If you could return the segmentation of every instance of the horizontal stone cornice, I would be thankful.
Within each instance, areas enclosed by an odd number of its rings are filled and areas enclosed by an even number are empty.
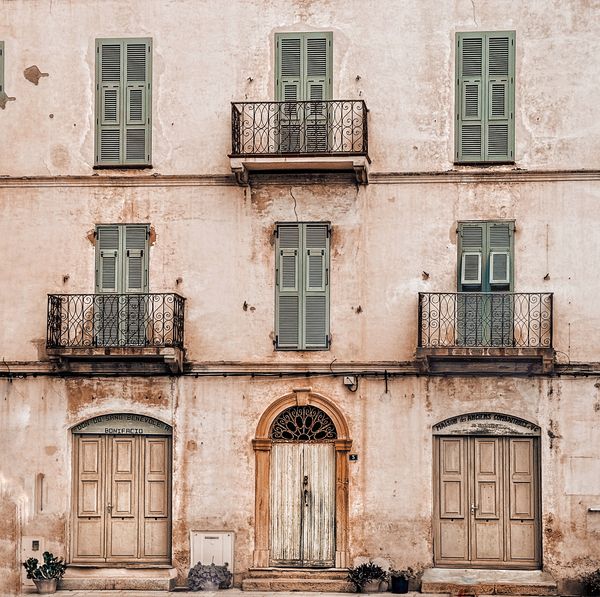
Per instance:
[[[420,172],[371,172],[369,176],[370,184],[433,184],[514,183],[566,182],[575,181],[600,181],[600,170],[526,170],[515,168],[506,169],[502,167],[482,168],[459,167],[453,170]],[[43,176],[20,177],[0,176],[0,188],[29,188],[134,187],[187,187],[210,186],[237,187],[235,177],[229,174],[201,175],[127,174],[119,175]],[[263,184],[268,185],[285,184],[292,181],[296,184],[353,184],[353,181],[338,174],[302,175],[282,172],[281,174],[270,174],[257,177],[252,184],[258,186]]]

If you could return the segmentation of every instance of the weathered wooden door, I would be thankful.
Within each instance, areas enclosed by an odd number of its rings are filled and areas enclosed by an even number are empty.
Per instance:
[[[145,562],[168,563],[170,559],[170,474],[171,450],[169,437],[124,435],[76,435],[75,440],[75,453],[73,562]]]
[[[533,437],[480,437],[440,436],[435,438],[436,495],[435,504],[435,560],[437,565],[488,567],[534,568],[540,566],[539,509],[539,485],[537,439]]]
[[[335,449],[333,443],[274,443],[272,447],[271,474],[271,531],[270,540],[272,565],[307,567],[330,567],[334,566],[335,548]]]

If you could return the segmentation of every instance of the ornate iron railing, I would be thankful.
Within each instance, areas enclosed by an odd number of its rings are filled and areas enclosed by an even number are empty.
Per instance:
[[[184,328],[184,311],[185,299],[176,293],[152,293],[150,294],[88,294],[48,295],[47,336],[47,348],[134,347],[174,347],[183,348]]]
[[[553,306],[553,293],[465,292],[458,293],[419,293],[418,346],[422,348],[451,347],[495,347],[552,348]]]
[[[315,155],[331,154],[344,155],[368,155],[367,110],[364,100],[329,100],[323,101],[278,102],[254,102],[232,103],[232,157],[246,156]]]

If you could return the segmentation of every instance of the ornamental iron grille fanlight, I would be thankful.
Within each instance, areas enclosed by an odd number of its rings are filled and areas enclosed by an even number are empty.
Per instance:
[[[316,442],[331,441],[337,439],[337,432],[334,424],[330,417],[323,411],[313,406],[293,406],[283,411],[274,422],[271,428],[270,436],[273,441],[291,441]]]

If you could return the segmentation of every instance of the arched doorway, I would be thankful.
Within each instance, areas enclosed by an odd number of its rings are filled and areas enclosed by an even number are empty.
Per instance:
[[[447,419],[433,426],[434,466],[434,559],[436,566],[495,568],[519,568],[532,569],[541,567],[540,478],[539,426],[519,418],[501,413],[480,412],[461,415]]]
[[[112,566],[147,563],[169,564],[171,551],[171,426],[156,419],[143,415],[121,413],[98,416],[72,427],[73,447],[73,493],[71,562],[75,563]]]
[[[258,425],[256,437],[253,443],[256,457],[256,533],[254,559],[255,567],[279,566],[306,567],[347,567],[348,547],[348,476],[347,455],[351,446],[346,421],[333,402],[307,389],[299,389],[273,403],[263,415]]]

